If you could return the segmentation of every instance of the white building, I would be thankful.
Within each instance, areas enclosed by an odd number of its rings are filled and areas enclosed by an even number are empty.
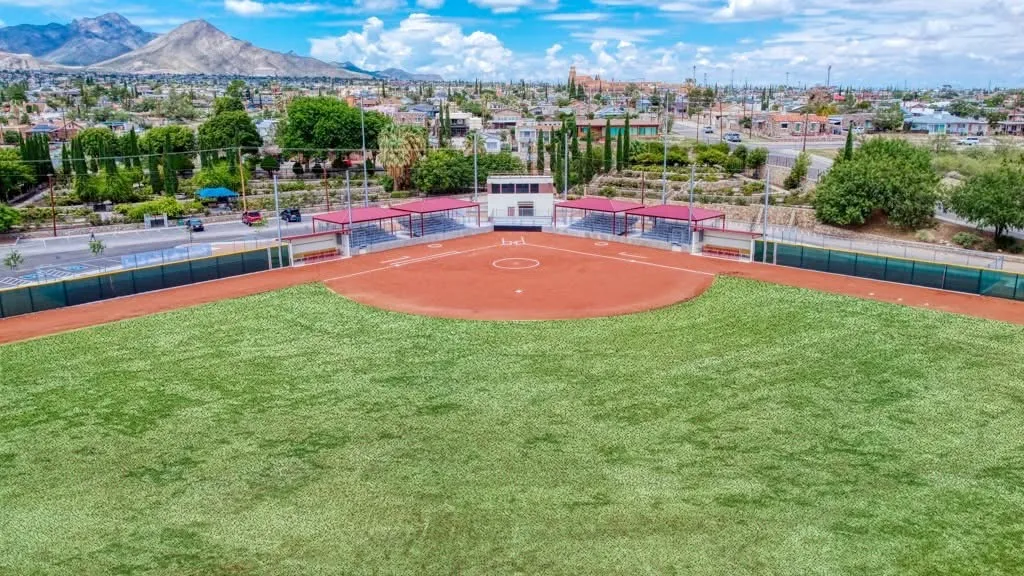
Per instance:
[[[494,175],[487,177],[487,195],[488,219],[497,224],[513,224],[542,225],[549,224],[553,217],[555,192],[552,177],[543,175],[516,174],[512,175]]]

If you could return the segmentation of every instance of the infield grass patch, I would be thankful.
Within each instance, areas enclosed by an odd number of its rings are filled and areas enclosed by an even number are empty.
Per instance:
[[[0,574],[752,574],[1020,574],[1024,567],[1024,328],[1004,324],[734,279],[719,279],[702,298],[664,310],[623,317],[562,322],[494,323],[430,319],[367,308],[311,285],[0,347]]]

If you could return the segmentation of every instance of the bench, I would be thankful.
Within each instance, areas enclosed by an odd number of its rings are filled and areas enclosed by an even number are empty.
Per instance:
[[[301,262],[306,263],[331,258],[337,256],[338,252],[337,248],[332,248],[328,249],[325,249],[308,252],[297,255],[294,259],[295,262]]]
[[[721,246],[705,245],[702,250],[702,253],[713,256],[732,258],[750,258],[750,250],[732,247]]]

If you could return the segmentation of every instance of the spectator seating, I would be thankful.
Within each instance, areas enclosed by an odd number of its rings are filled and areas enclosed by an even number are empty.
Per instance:
[[[412,237],[426,236],[465,229],[464,225],[442,214],[435,214],[433,215],[424,215],[422,221],[422,225],[419,217],[413,216],[410,229],[410,222],[406,219],[399,220],[402,227],[408,229]]]
[[[624,219],[622,216],[615,215],[613,225],[613,217],[611,214],[598,212],[590,212],[583,218],[569,225],[569,229],[607,234],[624,235],[639,221],[639,217],[631,216]]]
[[[688,224],[677,221],[661,219],[654,219],[654,225],[643,233],[642,238],[656,240],[674,244],[690,244],[690,229]]]
[[[371,224],[365,225],[354,226],[351,231],[350,244],[353,248],[398,240],[397,237],[389,233],[379,226]]]

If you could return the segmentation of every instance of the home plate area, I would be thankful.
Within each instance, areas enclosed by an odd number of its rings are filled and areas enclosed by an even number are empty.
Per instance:
[[[480,320],[543,320],[614,316],[662,307],[695,297],[712,283],[713,275],[667,266],[651,265],[625,258],[567,248],[555,238],[538,235],[527,241],[520,237],[495,242],[493,237],[446,242],[441,249],[386,264],[365,272],[331,279],[325,282],[334,291],[363,304],[401,312],[441,317]]]

